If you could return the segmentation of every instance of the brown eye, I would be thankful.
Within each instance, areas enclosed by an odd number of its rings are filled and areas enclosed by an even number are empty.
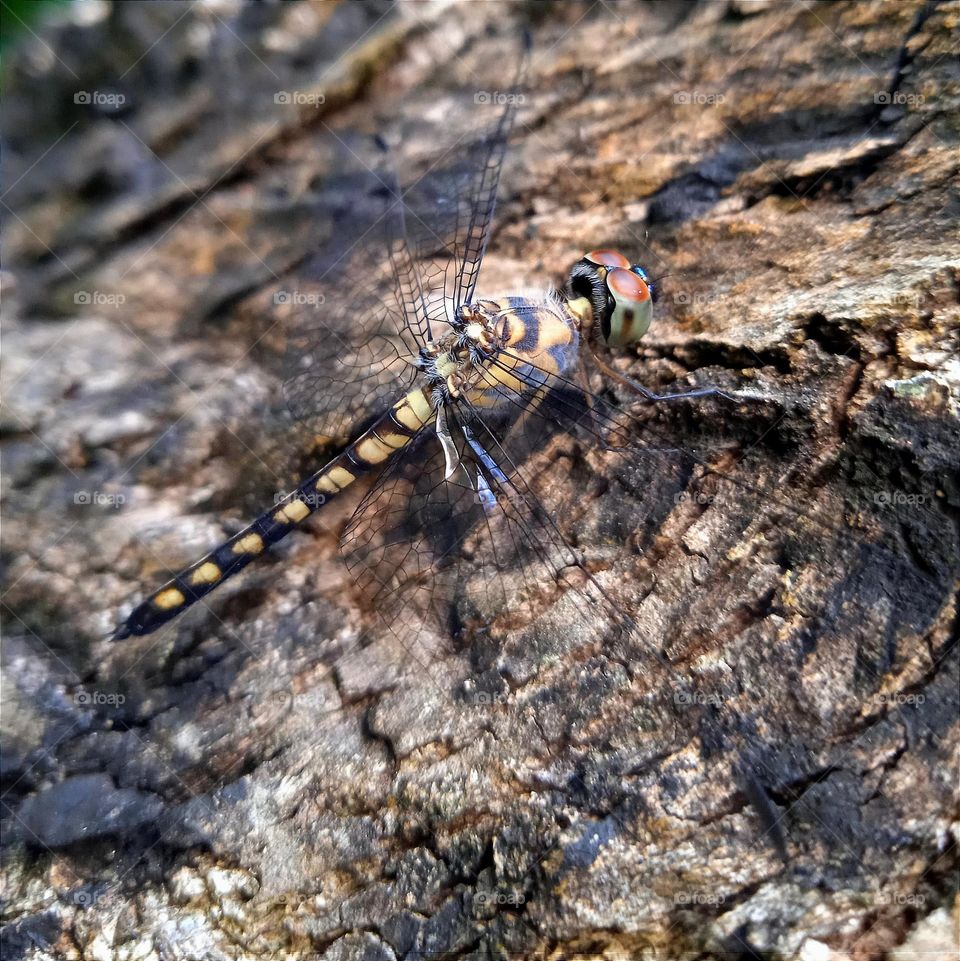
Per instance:
[[[608,287],[619,301],[630,301],[639,303],[649,300],[650,294],[647,284],[636,274],[629,270],[619,267],[615,267],[608,272],[607,279]]]
[[[621,254],[617,251],[608,249],[600,249],[587,254],[584,258],[595,264],[612,268],[630,268],[630,262]]]

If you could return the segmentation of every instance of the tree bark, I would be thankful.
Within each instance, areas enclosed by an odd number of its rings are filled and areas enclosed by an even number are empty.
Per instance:
[[[623,957],[920,958],[957,952],[958,574],[958,155],[955,3],[793,4],[736,1],[693,4],[327,4],[226,7],[117,3],[96,23],[74,10],[25,34],[6,63],[4,275],[4,957],[175,958]],[[664,661],[614,639],[612,618],[557,605],[542,616],[554,626],[447,638],[411,658],[365,610],[337,553],[349,500],[160,634],[115,644],[105,639],[131,596],[194,559],[260,508],[293,444],[277,414],[276,292],[354,200],[332,144],[404,115],[415,133],[397,148],[405,161],[438,151],[437,127],[456,129],[465,97],[507,89],[522,27],[533,28],[533,57],[480,292],[555,283],[586,249],[621,247],[661,280],[655,326],[619,369],[658,392],[715,384],[741,398],[652,405],[647,436],[703,450],[716,475],[669,493],[664,516],[641,517],[642,481],[600,451],[553,450],[539,483],[570,485],[570,514],[557,520]]]

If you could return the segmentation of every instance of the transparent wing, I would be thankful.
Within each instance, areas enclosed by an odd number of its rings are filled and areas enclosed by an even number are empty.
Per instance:
[[[549,390],[533,408],[528,392],[512,392],[490,375],[490,386],[519,417],[503,435],[501,461],[522,463],[541,435],[568,433],[571,466],[569,482],[539,479],[537,491],[550,517],[572,519],[568,540],[591,544],[593,566],[615,557],[614,597],[631,614],[622,649],[626,662],[648,663],[654,635],[671,661],[687,662],[716,646],[717,638],[738,637],[748,620],[761,623],[744,653],[746,686],[756,672],[758,690],[744,690],[720,669],[705,670],[713,693],[741,701],[738,710],[721,715],[731,728],[712,742],[723,745],[742,735],[737,718],[758,717],[758,731],[769,729],[783,700],[807,690],[809,734],[842,713],[842,704],[829,705],[829,678],[839,671],[859,695],[878,704],[887,675],[919,670],[914,640],[935,624],[957,572],[948,547],[918,549],[937,527],[935,489],[948,481],[931,477],[930,489],[891,503],[891,479],[869,469],[870,458],[838,453],[832,463],[814,463],[810,440],[797,436],[787,445],[767,415],[748,406],[739,411],[723,410],[723,401],[697,407],[713,410],[711,437],[683,430],[681,408],[663,403],[640,403],[635,417],[543,369],[536,378]],[[819,664],[808,638],[826,635],[841,639],[851,653],[850,664]],[[753,650],[789,651],[780,688],[773,691]],[[589,491],[602,477],[603,509],[591,509]],[[677,577],[669,582],[661,563],[667,551]],[[788,743],[805,733],[780,731],[771,739]],[[732,596],[743,606],[726,611],[717,601]],[[661,580],[649,603],[644,603],[644,586]],[[577,475],[576,465],[586,462],[597,473]],[[757,754],[749,743],[737,747],[743,756]],[[896,510],[896,523],[882,512]],[[852,489],[864,492],[853,503]]]
[[[889,693],[934,667],[936,655],[917,642],[945,612],[956,567],[926,570],[908,544],[869,516],[868,505],[844,503],[843,465],[814,469],[802,437],[791,446],[756,443],[772,426],[730,431],[731,412],[714,430],[724,438],[686,450],[662,426],[664,404],[644,405],[636,418],[570,381],[542,371],[537,379],[551,390],[510,392],[491,377],[490,390],[500,390],[501,404],[489,411],[461,403],[450,406],[460,464],[450,481],[434,437],[394,466],[360,506],[344,537],[348,563],[388,627],[409,650],[411,663],[424,667],[417,639],[423,632],[449,639],[466,627],[474,666],[523,680],[542,669],[611,671],[615,661],[632,677],[623,722],[650,731],[653,754],[697,743],[704,762],[731,778],[758,812],[775,848],[784,856],[788,837],[763,785],[803,784],[830,763],[830,744],[896,707]],[[828,653],[816,649],[820,638],[830,639]],[[692,762],[679,753],[674,771]]]
[[[675,460],[689,465],[684,474],[729,488],[729,495],[755,514],[788,517],[824,534],[842,537],[872,549],[886,549],[891,561],[898,557],[916,567],[905,543],[896,536],[897,530],[916,525],[919,506],[932,506],[933,497],[904,498],[901,524],[871,522],[868,511],[876,517],[890,506],[885,495],[891,480],[871,470],[860,461],[856,465],[861,487],[867,487],[867,501],[853,505],[823,505],[801,493],[814,485],[830,488],[822,482],[838,478],[845,466],[839,458],[834,465],[825,465],[819,475],[813,474],[806,437],[793,437],[788,445],[774,430],[783,415],[748,400],[736,410],[723,400],[688,402],[708,415],[709,432],[696,433],[694,424],[685,426],[671,413],[682,409],[677,402],[639,400],[627,411],[588,391],[578,382],[542,368],[524,356],[522,361],[536,373],[538,404],[530,407],[531,389],[514,390],[497,379],[498,372],[512,373],[508,362],[521,360],[505,350],[484,375],[487,388],[517,415],[542,419],[629,461],[632,453],[644,457],[653,449],[671,453]],[[842,525],[843,519],[855,512],[857,528]],[[701,506],[709,506],[714,500],[703,498]]]
[[[349,189],[351,202],[326,249],[308,258],[289,280],[282,280],[274,297],[288,335],[283,392],[292,413],[316,435],[345,439],[345,432],[358,418],[378,415],[413,378],[411,362],[422,345],[445,334],[457,308],[472,298],[489,234],[503,158],[520,99],[518,91],[526,66],[525,54],[510,92],[493,122],[482,117],[403,187],[396,161],[380,138],[365,143],[344,141],[343,155],[362,169],[355,179],[335,183],[337,190]]]
[[[473,151],[477,162],[470,178],[470,186],[467,195],[469,210],[462,238],[458,239],[456,249],[460,260],[453,297],[457,308],[472,301],[482,260],[489,238],[501,169],[508,139],[516,116],[517,106],[523,99],[522,89],[525,79],[529,55],[529,38],[524,39],[525,48],[520,60],[516,77],[506,97],[505,107],[496,125]]]
[[[384,297],[377,286],[356,288],[350,302],[341,302],[324,312],[319,307],[308,314],[309,306],[292,305],[292,331],[288,339],[286,367],[288,375],[283,384],[283,396],[291,412],[315,435],[345,443],[365,419],[378,416],[410,386],[416,374],[412,361],[416,355],[417,345],[408,328],[398,324],[397,317],[403,317],[391,293]]]
[[[278,325],[286,334],[283,368],[283,394],[289,411],[315,435],[346,442],[361,422],[381,414],[412,382],[416,370],[410,365],[424,341],[422,308],[406,293],[418,267],[405,252],[404,224],[387,171],[379,168],[383,157],[370,138],[342,138],[336,155],[340,164],[362,168],[334,179],[326,188],[327,201],[319,206],[334,220],[330,242],[307,257],[290,276],[280,279],[272,296]],[[398,258],[404,256],[407,276],[401,276]]]
[[[589,637],[588,625],[600,633],[614,621],[623,631],[630,620],[584,563],[575,547],[578,517],[568,511],[563,523],[558,522],[560,504],[570,505],[570,490],[554,482],[548,465],[558,452],[550,444],[570,436],[550,419],[542,420],[534,431],[531,420],[516,421],[510,411],[480,412],[465,401],[449,405],[450,429],[456,452],[456,471],[447,478],[448,462],[432,428],[383,473],[358,507],[342,537],[342,550],[355,581],[386,627],[408,647],[422,635],[444,638],[458,637],[465,629],[491,637],[522,634],[525,646],[555,630],[568,630],[571,616],[577,620],[585,638]],[[647,520],[650,525],[671,499],[665,490],[672,480],[675,490],[683,490],[682,464],[671,452],[650,450],[647,470],[661,482],[648,488]],[[627,628],[649,666],[661,658],[655,639]]]
[[[529,38],[525,38],[513,81],[505,93],[498,93],[495,105],[474,98],[475,120],[457,133],[441,155],[431,158],[426,169],[411,179],[411,186],[396,191],[396,212],[408,256],[394,259],[402,268],[395,274],[401,287],[424,311],[423,335],[429,340],[445,333],[445,326],[459,307],[472,301],[490,233],[504,157],[519,105],[524,101],[522,91],[529,59]],[[403,268],[411,261],[422,265],[419,280],[409,284],[410,271]],[[399,184],[401,179],[394,171],[392,183]],[[491,111],[495,114],[492,122],[486,119]]]
[[[348,567],[372,608],[404,643],[412,643],[422,633],[448,637],[457,636],[466,622],[474,620],[494,591],[505,604],[507,597],[503,580],[507,557],[507,543],[485,544],[493,550],[469,551],[469,536],[483,531],[483,511],[474,479],[469,476],[472,460],[461,435],[457,440],[463,470],[446,479],[446,459],[435,437],[426,437],[418,449],[409,449],[385,472],[360,504],[342,538],[342,546]]]

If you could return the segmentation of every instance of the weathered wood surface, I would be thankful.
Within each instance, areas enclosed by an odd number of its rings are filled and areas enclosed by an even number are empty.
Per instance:
[[[3,714],[5,958],[612,957],[934,958],[956,950],[957,619],[958,275],[956,4],[616,4],[286,5],[259,7],[117,4],[106,21],[46,26],[4,66]],[[657,389],[710,382],[767,396],[758,413],[708,404],[657,411],[671,437],[713,429],[742,439],[759,483],[775,450],[809,466],[781,497],[829,511],[850,542],[797,521],[778,539],[778,507],[752,529],[731,500],[679,505],[642,566],[630,542],[599,543],[631,517],[621,486],[582,499],[587,545],[619,572],[620,597],[668,648],[678,676],[698,677],[704,703],[684,704],[661,669],[627,660],[572,629],[551,649],[438,646],[413,663],[370,626],[337,555],[340,506],[179,626],[116,646],[105,639],[124,603],[165,571],[180,568],[259,508],[275,482],[262,434],[277,382],[259,350],[284,273],[330,230],[317,213],[317,186],[333,177],[326,127],[369,128],[396,115],[455,121],[462,89],[500,90],[524,16],[534,16],[530,89],[506,168],[484,285],[557,282],[585,248],[619,245],[668,277],[656,327],[628,370]],[[277,105],[277,91],[323,93],[323,104]],[[861,547],[876,540],[895,545],[896,564]],[[413,140],[400,150],[429,151],[436,142]]]

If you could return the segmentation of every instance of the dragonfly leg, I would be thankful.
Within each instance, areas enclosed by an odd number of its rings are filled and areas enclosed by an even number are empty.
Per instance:
[[[717,388],[707,388],[667,394],[659,394],[650,390],[631,378],[616,370],[608,364],[591,347],[591,355],[602,372],[650,400],[655,402],[680,399],[687,399],[707,397],[719,397],[735,403],[741,399]]]
[[[589,413],[590,427],[591,432],[597,436],[602,436],[598,423],[593,401],[594,399],[587,378],[586,371],[582,365],[578,365],[575,376],[576,381],[582,391],[585,404]]]
[[[445,479],[448,480],[453,477],[460,465],[460,457],[447,423],[446,407],[442,405],[437,409],[436,428],[437,436],[444,453],[446,466]]]
[[[718,397],[733,402],[737,402],[739,398],[718,388],[705,388],[666,394],[659,394],[650,390],[637,382],[623,375],[619,375],[619,379],[625,384],[652,402],[709,397]]]

